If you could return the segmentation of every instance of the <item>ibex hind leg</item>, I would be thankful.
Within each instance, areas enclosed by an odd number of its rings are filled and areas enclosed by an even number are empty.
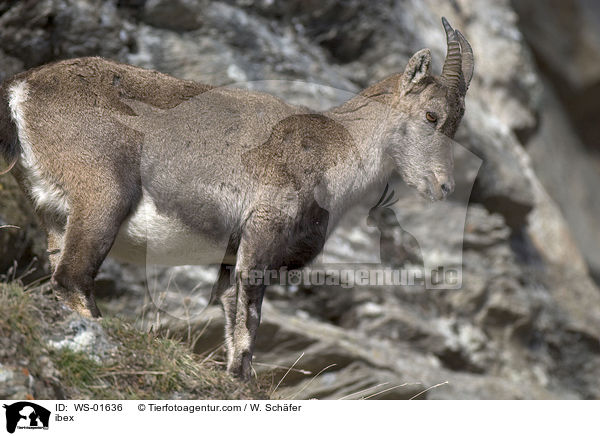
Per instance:
[[[124,201],[122,195],[111,195],[107,193],[97,193],[94,203],[90,203],[75,201],[71,202],[71,210],[68,217],[65,234],[52,277],[51,283],[59,299],[63,300],[69,307],[85,316],[94,317],[102,316],[94,300],[94,280],[101,265],[113,244],[122,222],[126,217],[131,206]]]
[[[54,273],[58,264],[62,250],[63,243],[64,237],[64,229],[62,232],[55,230],[49,230],[47,233],[47,250],[49,257],[51,272]]]

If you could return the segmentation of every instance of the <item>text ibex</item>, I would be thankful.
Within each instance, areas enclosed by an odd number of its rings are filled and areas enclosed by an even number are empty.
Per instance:
[[[48,250],[53,271],[51,282],[58,297],[75,310],[91,317],[101,316],[94,299],[94,279],[107,254],[121,259],[171,265],[220,263],[221,269],[212,294],[221,302],[225,312],[228,371],[242,378],[248,378],[265,286],[240,279],[244,271],[302,267],[321,251],[323,244],[342,214],[374,184],[382,184],[395,168],[409,185],[431,199],[442,199],[454,189],[452,140],[464,112],[464,97],[473,73],[473,55],[469,42],[444,19],[448,50],[440,77],[430,74],[430,50],[422,49],[411,58],[405,70],[367,88],[356,97],[329,111],[317,113],[287,104],[271,95],[230,88],[216,88],[99,58],[81,58],[57,62],[21,73],[4,82],[0,91],[0,149],[6,161],[14,164],[14,175],[33,202],[48,237]]]

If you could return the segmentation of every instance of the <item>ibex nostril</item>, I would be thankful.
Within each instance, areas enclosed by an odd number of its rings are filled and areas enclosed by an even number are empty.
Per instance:
[[[444,194],[447,195],[452,191],[452,187],[451,184],[447,183],[443,183],[441,186],[441,188]]]

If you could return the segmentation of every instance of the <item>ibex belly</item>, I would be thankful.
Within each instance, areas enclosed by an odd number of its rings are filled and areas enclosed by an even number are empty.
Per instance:
[[[166,215],[158,210],[152,198],[145,192],[136,209],[132,215],[124,221],[109,255],[119,260],[140,264],[153,264],[170,266],[181,265],[195,265],[218,264],[222,261],[227,245],[229,235],[209,235],[187,225],[174,215]]]

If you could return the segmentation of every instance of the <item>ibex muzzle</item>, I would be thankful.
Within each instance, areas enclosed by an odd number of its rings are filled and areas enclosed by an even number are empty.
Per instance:
[[[58,296],[74,309],[88,316],[101,316],[93,297],[94,278],[107,255],[144,263],[147,259],[163,264],[203,264],[221,262],[221,271],[212,293],[223,305],[226,321],[225,333],[229,372],[248,379],[265,284],[245,281],[245,272],[300,268],[316,256],[341,215],[373,186],[382,184],[395,167],[407,183],[432,199],[441,199],[453,191],[452,139],[463,115],[465,94],[473,73],[473,52],[464,37],[444,20],[449,51],[440,77],[430,74],[430,51],[421,49],[410,60],[403,74],[392,75],[337,108],[317,114],[288,104],[268,94],[213,87],[98,58],[81,58],[54,63],[16,75],[2,84],[0,111],[0,149],[8,163],[15,162],[14,175],[33,202],[47,233],[53,286]]]

